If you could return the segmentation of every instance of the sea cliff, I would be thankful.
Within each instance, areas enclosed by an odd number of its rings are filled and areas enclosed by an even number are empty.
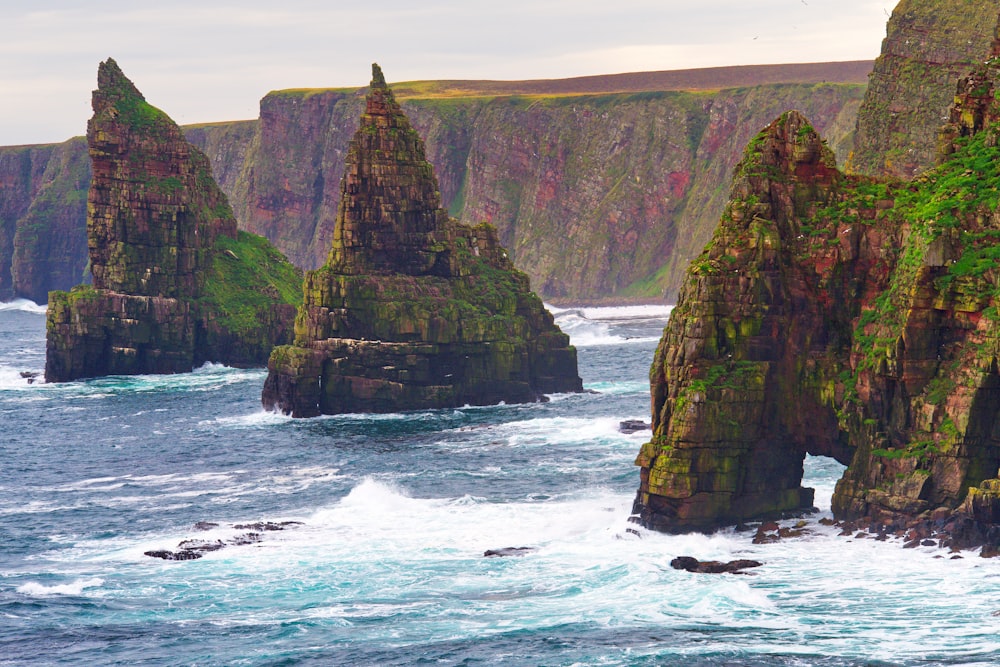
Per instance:
[[[953,99],[955,82],[966,75],[975,64],[981,63],[990,49],[996,16],[1000,11],[1000,0],[901,0],[892,12],[880,55],[876,60],[858,117],[853,150],[847,165],[848,172],[909,179],[936,164],[935,146],[937,133],[947,118]]]
[[[404,85],[400,103],[426,141],[428,158],[436,167],[444,207],[468,225],[489,221],[545,298],[565,299],[674,297],[687,262],[704,247],[724,205],[728,181],[742,149],[755,130],[788,107],[803,110],[839,153],[845,157],[868,63],[839,64],[720,69],[500,85],[507,82],[425,82]],[[258,120],[184,127],[186,138],[205,153],[242,229],[266,236],[297,265],[313,270],[326,260],[338,204],[343,160],[363,105],[364,89],[279,90],[264,97]],[[60,145],[0,148],[0,299],[21,296],[43,302],[49,289],[67,289],[80,280],[87,264],[85,224],[89,166],[83,139]]]

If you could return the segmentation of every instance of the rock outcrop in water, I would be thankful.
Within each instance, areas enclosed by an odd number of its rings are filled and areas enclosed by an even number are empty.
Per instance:
[[[1000,0],[901,0],[892,13],[880,56],[876,61],[859,114],[848,170],[867,175],[910,178],[936,164],[935,143],[937,134],[951,107],[955,81],[966,75],[975,64],[983,61],[990,48],[995,18],[1000,11]]]
[[[527,277],[513,267],[490,225],[466,226],[450,218],[442,206],[432,165],[426,160],[423,143],[394,98],[376,64],[365,112],[348,152],[332,246],[326,265],[306,275],[304,301],[295,324],[295,345],[276,348],[271,357],[262,403],[299,417],[346,412],[377,412],[538,400],[544,393],[582,390],[574,349],[529,287]]]
[[[996,101],[1000,46],[988,63],[960,83],[949,123],[940,138],[941,165],[913,183],[885,182],[840,174],[831,153],[800,114],[786,113],[752,141],[737,172],[728,206],[709,248],[693,263],[651,369],[654,435],[636,460],[642,471],[635,518],[648,527],[671,531],[703,529],[810,507],[812,490],[800,488],[805,454],[833,456],[848,467],[833,496],[835,517],[893,527],[921,524],[949,534],[952,546],[997,542],[1000,513],[1000,397],[998,305],[1000,301],[1000,102]]]
[[[263,364],[274,344],[289,340],[301,275],[264,239],[239,231],[226,197],[215,184],[207,158],[185,140],[179,128],[164,113],[149,105],[112,59],[101,64],[87,136],[93,174],[88,200],[87,230],[93,286],[82,285],[69,292],[51,292],[47,316],[46,380],[61,381],[112,374],[185,372],[207,360],[242,365]]]

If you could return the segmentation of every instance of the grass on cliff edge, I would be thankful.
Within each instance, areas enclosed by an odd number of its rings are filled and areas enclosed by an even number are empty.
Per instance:
[[[231,331],[244,333],[255,330],[268,321],[268,314],[275,301],[299,307],[303,299],[301,270],[293,265],[263,237],[240,230],[236,239],[220,236],[214,249],[212,269],[206,280],[203,292],[205,303],[213,307],[219,315],[219,323]]]

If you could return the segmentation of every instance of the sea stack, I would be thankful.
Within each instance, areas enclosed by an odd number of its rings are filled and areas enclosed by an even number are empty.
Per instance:
[[[737,171],[729,204],[711,243],[689,269],[685,286],[658,348],[651,372],[653,438],[640,451],[641,482],[634,509],[638,523],[664,531],[703,530],[810,508],[813,491],[800,487],[805,454],[832,456],[848,467],[832,498],[835,518],[885,530],[919,529],[952,547],[1000,543],[1000,315],[1000,245],[1000,147],[1000,104],[997,100],[1000,40],[985,65],[960,83],[950,119],[939,139],[940,165],[912,183],[847,176],[837,170],[831,153],[800,113],[785,113],[752,141]]]
[[[539,400],[547,393],[581,391],[575,351],[529,286],[528,277],[514,268],[491,225],[467,226],[451,218],[441,206],[437,181],[421,140],[393,96],[378,65],[373,65],[373,76],[359,128],[349,146],[332,246],[325,266],[306,274],[304,300],[295,323],[295,343],[274,349],[262,398],[264,406],[300,417],[351,412],[384,412]]]
[[[88,199],[87,231],[92,285],[81,285],[68,292],[50,292],[47,319],[46,379],[51,382],[114,374],[164,373],[185,372],[206,361],[245,365],[264,364],[274,344],[289,341],[301,276],[265,239],[239,231],[229,203],[213,179],[208,158],[186,141],[179,127],[163,112],[150,105],[112,59],[100,64],[87,138],[93,173]]]

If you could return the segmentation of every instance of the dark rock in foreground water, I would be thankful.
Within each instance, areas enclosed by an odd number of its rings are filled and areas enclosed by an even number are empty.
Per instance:
[[[485,551],[483,555],[485,557],[503,557],[522,556],[537,550],[532,547],[506,547],[508,548],[493,549]]]
[[[619,423],[619,432],[626,434],[631,434],[652,428],[650,424],[641,420],[624,420]]]
[[[736,560],[727,562],[715,561],[700,561],[695,558],[687,556],[675,557],[671,562],[670,566],[675,569],[688,571],[694,573],[741,573],[742,570],[759,567],[764,564],[754,560]]]

